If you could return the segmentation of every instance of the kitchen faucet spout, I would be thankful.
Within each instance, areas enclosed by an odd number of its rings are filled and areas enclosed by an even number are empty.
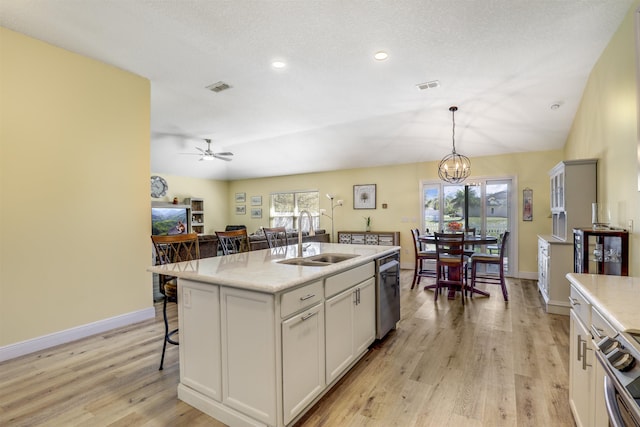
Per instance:
[[[313,220],[311,214],[308,210],[302,210],[298,218],[298,257],[303,257],[302,236],[302,219],[305,213],[308,217],[309,221],[309,236],[316,236],[313,227]]]

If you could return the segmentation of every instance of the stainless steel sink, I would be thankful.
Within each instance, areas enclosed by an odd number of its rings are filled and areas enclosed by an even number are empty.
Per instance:
[[[289,265],[304,266],[314,266],[316,267],[333,265],[330,263],[314,261],[304,258],[290,258],[292,259],[287,259],[279,261],[277,263]]]
[[[278,263],[290,265],[303,266],[314,266],[318,267],[323,266],[328,266],[334,264],[359,256],[354,254],[324,253],[326,254],[322,254],[305,257],[292,258],[283,260],[278,262]]]
[[[360,255],[351,254],[329,253],[325,253],[317,255],[308,257],[306,258],[315,261],[330,263],[332,264],[337,263],[359,256]]]

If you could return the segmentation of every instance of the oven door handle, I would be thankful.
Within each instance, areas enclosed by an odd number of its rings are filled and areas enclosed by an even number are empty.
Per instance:
[[[610,427],[624,427],[626,426],[620,413],[616,396],[617,392],[612,380],[608,375],[604,375],[604,380],[605,402],[608,415],[609,415]]]

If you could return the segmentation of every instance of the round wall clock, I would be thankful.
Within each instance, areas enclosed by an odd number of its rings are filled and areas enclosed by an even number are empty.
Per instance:
[[[154,198],[158,198],[166,195],[168,188],[167,182],[163,178],[159,176],[151,176],[151,196]]]

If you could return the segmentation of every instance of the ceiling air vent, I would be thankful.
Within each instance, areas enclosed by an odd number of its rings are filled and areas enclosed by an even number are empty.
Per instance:
[[[224,82],[220,81],[205,87],[209,90],[217,93],[227,89],[231,88],[231,86]]]
[[[435,88],[440,86],[440,84],[439,80],[435,80],[431,81],[419,84],[416,85],[419,90],[423,90]]]

